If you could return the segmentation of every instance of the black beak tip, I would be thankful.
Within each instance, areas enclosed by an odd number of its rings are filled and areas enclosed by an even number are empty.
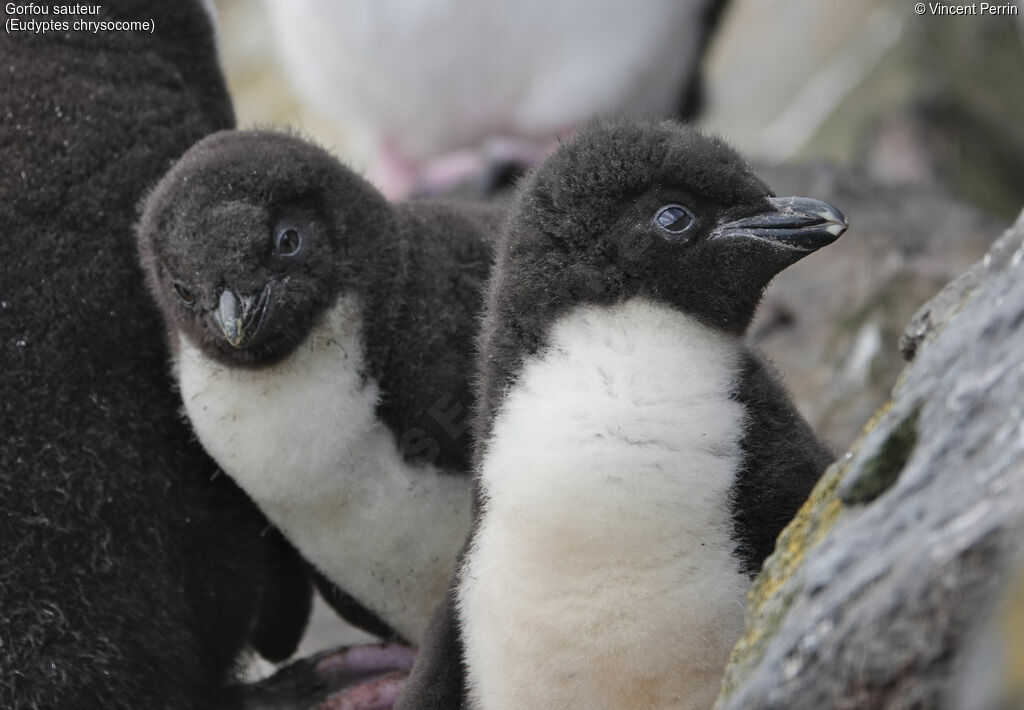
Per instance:
[[[831,221],[835,222],[844,232],[849,226],[849,221],[845,214],[832,205],[823,202],[822,204],[826,205],[830,211]]]
[[[801,220],[812,220],[816,218],[821,221],[838,223],[848,227],[848,220],[840,210],[830,203],[811,198],[794,196],[779,198],[773,197],[768,200],[774,210],[780,214]]]
[[[826,243],[830,243],[843,234],[849,228],[849,221],[845,215],[837,208],[829,203],[823,201],[813,200],[814,206],[807,211],[807,215],[820,217],[823,231],[832,237]]]
[[[796,251],[814,251],[830,244],[840,237],[849,227],[849,220],[838,208],[824,201],[803,197],[792,197],[776,198],[768,198],[773,211],[764,213],[744,222],[750,235]]]

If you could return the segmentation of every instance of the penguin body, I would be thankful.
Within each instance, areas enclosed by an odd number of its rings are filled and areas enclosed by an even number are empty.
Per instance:
[[[457,550],[469,528],[471,495],[467,476],[470,353],[484,278],[492,257],[488,234],[502,212],[500,207],[421,202],[390,206],[368,183],[323,151],[294,137],[266,132],[233,132],[215,135],[193,147],[150,196],[139,229],[144,264],[167,323],[184,407],[202,444],[311,563],[378,632],[418,643],[433,609],[446,592]]]
[[[805,198],[775,198],[739,157],[723,144],[675,123],[595,122],[559,149],[524,181],[505,225],[491,282],[481,338],[479,416],[476,420],[476,505],[474,522],[447,605],[439,610],[399,708],[707,708],[713,703],[729,652],[742,627],[744,598],[754,572],[831,457],[742,337],[764,288],[776,273],[844,232],[846,219],[829,205]],[[460,661],[437,657],[456,649]]]
[[[313,103],[341,120],[359,141],[376,149],[378,169],[373,170],[386,194],[399,196],[415,185],[416,174],[444,153],[477,148],[503,153],[504,160],[545,154],[551,141],[590,116],[608,114],[652,115],[690,117],[696,113],[700,59],[725,5],[721,0],[652,0],[638,13],[634,4],[623,0],[553,3],[530,0],[512,6],[494,0],[443,0],[427,4],[398,0],[340,5],[322,0],[271,0],[268,4],[279,52],[297,88]]]
[[[749,581],[732,554],[730,492],[742,454],[744,408],[730,396],[739,375],[741,345],[735,336],[721,336],[671,307],[638,298],[609,306],[580,306],[554,322],[544,353],[527,361],[501,405],[481,466],[481,492],[486,508],[462,571],[458,600],[475,706],[588,708],[709,707],[717,692],[718,675],[743,624],[742,608]]]
[[[430,614],[448,585],[457,550],[468,528],[470,492],[466,477],[443,472],[432,463],[418,464],[405,460],[394,432],[376,415],[381,386],[366,376],[359,302],[342,298],[289,358],[264,370],[238,369],[209,359],[182,335],[177,366],[183,402],[201,442],[323,576],[330,580],[383,624],[368,628],[410,640],[420,639]],[[454,524],[439,526],[438,519]]]
[[[14,247],[0,270],[0,432],[0,708],[232,708],[237,698],[231,687],[240,654],[252,644],[278,661],[292,654],[304,627],[312,593],[304,563],[268,528],[265,518],[193,440],[167,372],[167,349],[138,264],[132,225],[138,200],[173,160],[204,134],[233,124],[232,108],[218,66],[210,17],[199,2],[162,3],[122,0],[105,4],[89,20],[153,20],[154,33],[10,33],[0,44],[5,76],[0,92],[5,114],[0,152],[8,169],[0,177],[0,215]]]

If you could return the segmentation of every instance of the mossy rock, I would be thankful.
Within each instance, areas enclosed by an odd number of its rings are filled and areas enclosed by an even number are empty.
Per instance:
[[[996,244],[954,299],[948,292],[896,388],[890,403],[876,414],[850,452],[828,470],[811,497],[782,535],[750,592],[746,631],[734,650],[715,710],[792,710],[830,708],[1001,708],[1005,705],[967,705],[961,669],[979,627],[992,617],[993,602],[1016,575],[1024,526],[1024,357],[1024,220]],[[1015,631],[1024,615],[1024,600],[1010,592],[995,625],[1003,671],[993,686],[992,695],[1018,708],[1024,682],[1024,634]]]

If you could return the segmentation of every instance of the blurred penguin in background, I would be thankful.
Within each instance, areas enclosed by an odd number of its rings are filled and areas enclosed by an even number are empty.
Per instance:
[[[539,0],[510,3],[497,0],[367,0],[339,3],[329,0],[266,0],[280,55],[296,89],[317,107],[340,120],[357,145],[367,146],[375,156],[368,175],[390,198],[442,193],[470,183],[476,193],[487,194],[539,160],[580,121],[598,114],[673,116],[689,120],[700,109],[700,62],[727,0],[650,0],[639,5],[629,0],[600,0],[555,3]]]

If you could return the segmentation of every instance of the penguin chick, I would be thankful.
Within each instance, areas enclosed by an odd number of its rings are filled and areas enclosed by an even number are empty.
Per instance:
[[[481,335],[479,415],[475,421],[476,500],[473,526],[454,589],[436,615],[399,708],[710,708],[729,653],[742,627],[744,600],[752,576],[831,458],[767,367],[742,341],[763,290],[776,273],[843,234],[848,223],[835,207],[805,197],[777,198],[724,143],[673,122],[593,123],[549,157],[521,186],[499,244]]]
[[[148,197],[139,226],[140,251],[150,287],[167,323],[182,400],[201,443],[316,569],[339,588],[333,601],[342,615],[376,633],[418,643],[432,611],[446,591],[458,549],[469,527],[471,495],[467,471],[470,351],[491,251],[487,236],[499,221],[501,207],[422,202],[391,205],[369,184],[323,150],[293,136],[265,131],[224,131],[191,147]]]

